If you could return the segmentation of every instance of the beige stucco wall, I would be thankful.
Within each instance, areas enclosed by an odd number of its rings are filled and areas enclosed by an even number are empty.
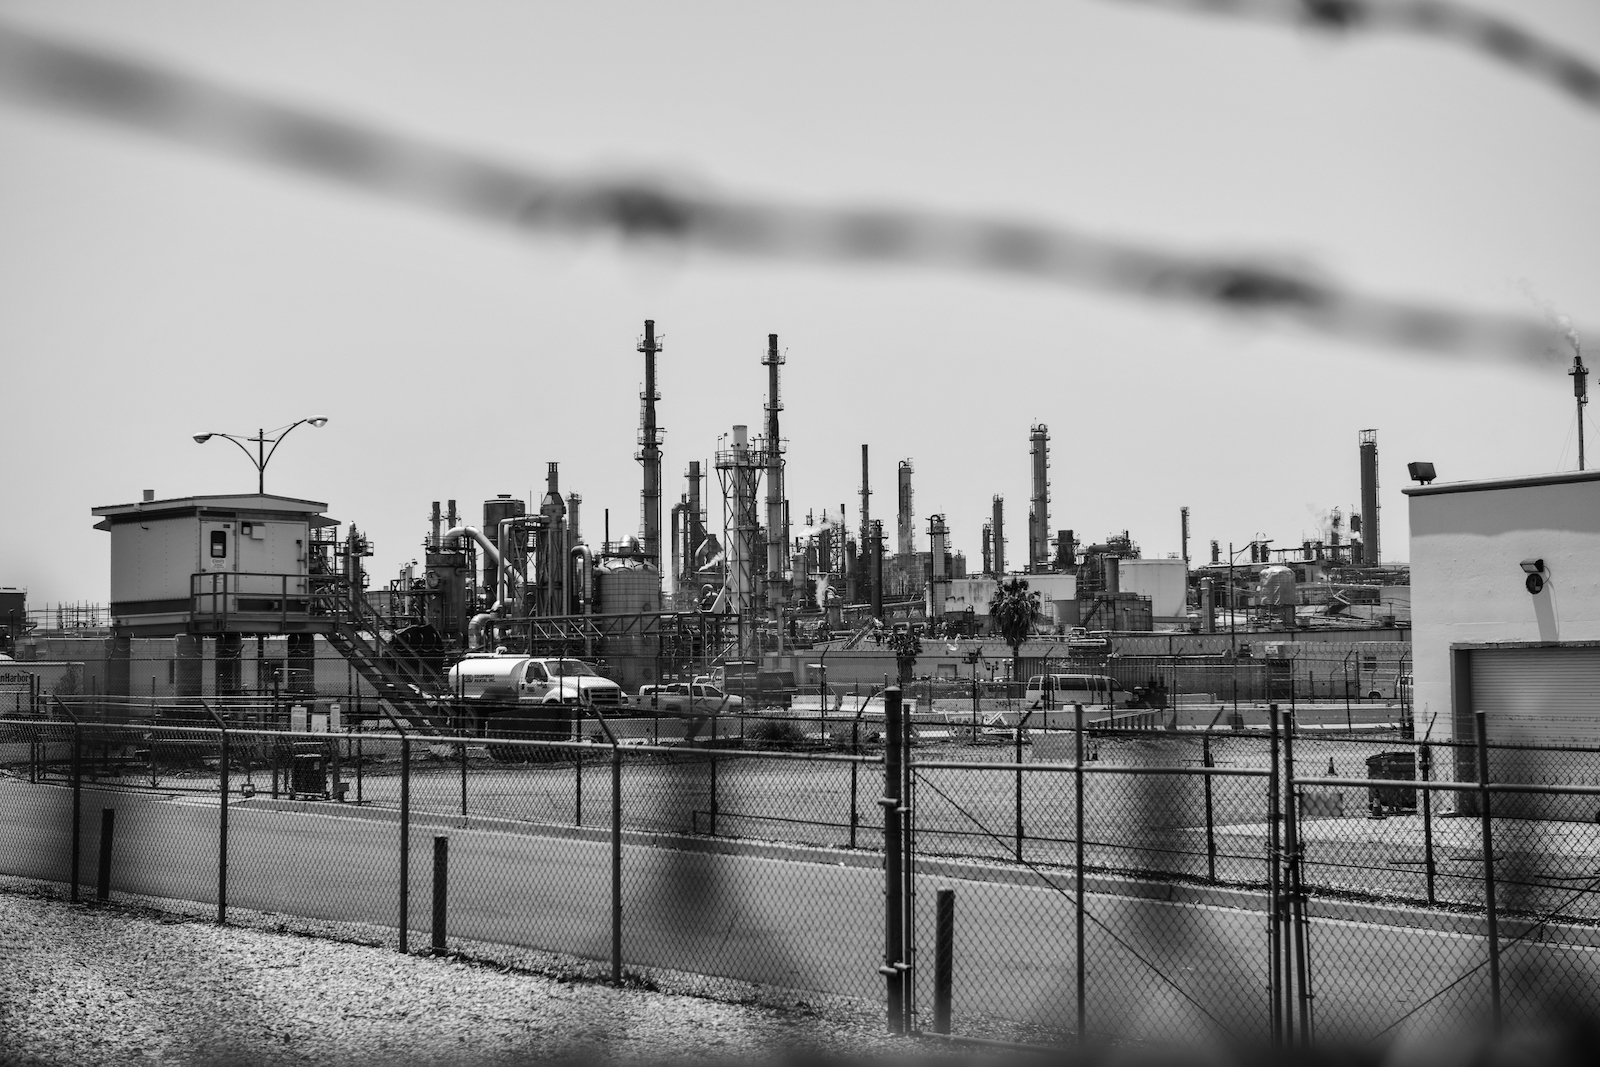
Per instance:
[[[1502,488],[1486,482],[1467,491],[1409,495],[1415,701],[1419,738],[1431,715],[1437,715],[1434,737],[1450,737],[1451,678],[1449,650],[1452,644],[1505,641],[1538,642],[1600,640],[1600,479]],[[1538,596],[1527,593],[1520,560],[1543,557],[1547,571],[1545,589]]]

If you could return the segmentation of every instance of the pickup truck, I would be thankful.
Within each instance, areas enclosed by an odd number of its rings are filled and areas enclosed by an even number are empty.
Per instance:
[[[742,698],[726,694],[716,686],[700,682],[680,683],[642,686],[639,691],[635,705],[640,713],[658,713],[678,716],[688,720],[685,736],[686,741],[692,742],[703,725],[714,715],[741,714],[744,706]]]

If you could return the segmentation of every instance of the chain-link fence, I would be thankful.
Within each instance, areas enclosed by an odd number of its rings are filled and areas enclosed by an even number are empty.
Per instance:
[[[51,702],[51,716],[0,719],[0,870],[101,895],[135,894],[282,913],[384,926],[403,949],[467,939],[514,944],[586,959],[603,978],[654,967],[857,997],[889,996],[892,1024],[907,1030],[1058,1044],[1085,1038],[1374,1041],[1423,1038],[1475,1020],[1537,1021],[1556,1011],[1595,1014],[1600,986],[1600,751],[1411,740],[1395,729],[1321,729],[1269,708],[1262,722],[1191,731],[1073,707],[1034,720],[960,722],[934,705],[909,714],[893,691],[764,714],[714,715],[692,732],[684,716],[586,715],[556,739],[366,730],[322,718],[272,723],[245,705],[165,704],[137,722],[99,721],[85,704]]]

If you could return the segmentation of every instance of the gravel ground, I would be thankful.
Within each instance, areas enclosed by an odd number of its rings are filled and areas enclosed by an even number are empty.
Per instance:
[[[260,915],[220,928],[197,910],[184,914],[164,900],[159,910],[135,903],[70,905],[55,888],[9,878],[0,883],[0,1066],[29,1067],[64,1065],[318,1064],[509,1063],[535,1061],[711,1061],[922,1060],[937,1051],[885,1036],[880,1005],[791,992],[760,994],[724,987],[743,1002],[671,992],[652,979],[616,988],[583,975],[586,963],[564,975],[556,958],[533,959],[534,970],[507,959],[400,954],[381,943],[360,943],[364,930]]]

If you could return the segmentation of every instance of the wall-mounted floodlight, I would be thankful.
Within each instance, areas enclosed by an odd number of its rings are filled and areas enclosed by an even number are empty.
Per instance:
[[[1411,478],[1423,485],[1431,483],[1436,477],[1435,465],[1430,462],[1421,461],[1408,463],[1407,468]]]
[[[1526,573],[1525,586],[1530,594],[1536,595],[1542,591],[1545,581],[1543,576],[1545,571],[1543,558],[1530,558],[1520,561],[1521,569]]]

